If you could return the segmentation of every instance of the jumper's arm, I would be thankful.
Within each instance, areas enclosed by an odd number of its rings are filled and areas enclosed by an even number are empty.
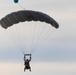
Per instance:
[[[31,54],[24,54],[24,61],[27,59],[26,56],[29,56],[29,61],[31,61]]]

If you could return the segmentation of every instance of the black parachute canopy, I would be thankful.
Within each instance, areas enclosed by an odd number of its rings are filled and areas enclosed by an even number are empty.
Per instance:
[[[53,27],[58,28],[59,26],[59,24],[52,18],[48,15],[38,11],[26,10],[19,10],[21,11],[13,12],[7,15],[0,20],[0,25],[4,28],[6,29],[7,28],[11,26],[20,22],[31,21],[35,21],[46,22],[47,24],[51,24]]]

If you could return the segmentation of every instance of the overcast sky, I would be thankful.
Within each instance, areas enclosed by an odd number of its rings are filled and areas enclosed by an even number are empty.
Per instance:
[[[47,41],[48,42],[41,46],[40,46],[33,55],[32,61],[31,64],[32,68],[32,72],[30,74],[28,70],[25,74],[23,71],[24,66],[23,63],[23,56],[19,50],[11,43],[13,43],[6,34],[6,32],[4,32],[3,28],[0,27],[0,67],[0,75],[26,75],[24,74],[31,75],[63,75],[76,75],[76,32],[75,34],[76,30],[76,0],[44,0],[19,0],[19,4],[23,6],[26,10],[34,10],[46,13],[47,14],[56,20],[59,24],[59,29],[55,30],[54,35],[53,33],[51,38],[50,36]],[[15,11],[22,10],[22,9],[19,5],[14,3],[13,0],[5,0],[5,2],[2,0],[0,0],[0,19],[6,15],[10,13]]]

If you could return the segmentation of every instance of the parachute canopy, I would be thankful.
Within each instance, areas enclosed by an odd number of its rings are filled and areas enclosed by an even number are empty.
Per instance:
[[[43,13],[38,11],[26,10],[19,10],[21,11],[14,12],[7,15],[0,20],[0,25],[4,28],[6,29],[7,28],[11,26],[20,22],[31,21],[36,21],[45,22],[52,25],[53,27],[58,28],[59,26],[57,22],[52,18],[46,14]],[[13,1],[17,1],[19,0],[15,0]]]
[[[15,3],[18,3],[19,0],[14,0]]]

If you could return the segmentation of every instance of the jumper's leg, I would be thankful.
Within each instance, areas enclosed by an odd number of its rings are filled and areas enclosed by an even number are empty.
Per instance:
[[[24,73],[26,69],[27,68],[24,68]]]
[[[31,66],[29,70],[30,72],[31,70]]]

